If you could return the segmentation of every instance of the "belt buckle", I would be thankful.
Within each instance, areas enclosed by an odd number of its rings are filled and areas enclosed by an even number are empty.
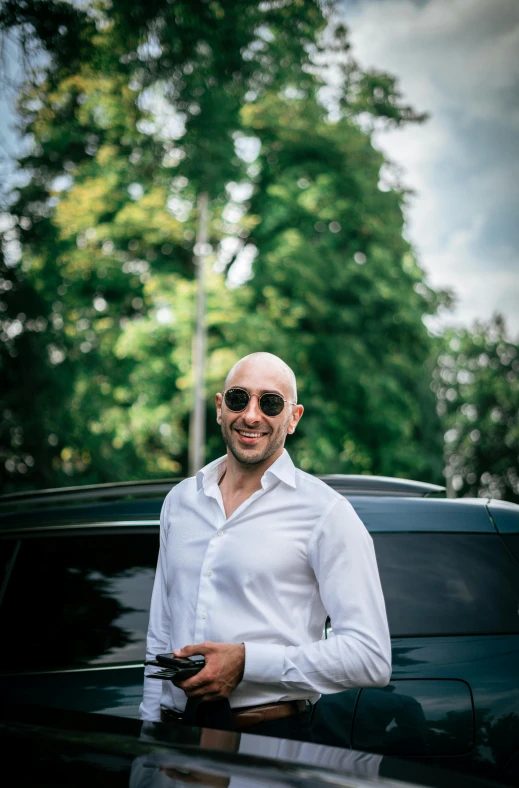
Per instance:
[[[167,719],[177,722],[182,722],[184,718],[184,714],[179,712],[175,712],[175,711],[166,707],[161,707],[161,714]]]

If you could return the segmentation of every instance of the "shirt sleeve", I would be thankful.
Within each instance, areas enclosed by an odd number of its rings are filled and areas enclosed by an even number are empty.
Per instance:
[[[146,660],[153,660],[158,653],[164,653],[169,650],[170,636],[170,611],[167,592],[167,554],[166,550],[169,521],[171,493],[166,498],[162,507],[160,518],[160,543],[158,560],[151,601],[149,623],[147,635]],[[160,702],[162,691],[162,681],[146,677],[159,669],[155,666],[145,666],[143,698],[139,708],[139,712],[141,720],[160,721]]]
[[[244,680],[279,685],[287,689],[313,693],[329,694],[355,687],[382,687],[388,683],[391,675],[391,646],[384,601],[372,538],[353,508],[344,498],[335,501],[315,526],[308,543],[308,559],[316,577],[323,606],[330,617],[334,635],[328,639],[297,646],[245,642],[246,654]]]

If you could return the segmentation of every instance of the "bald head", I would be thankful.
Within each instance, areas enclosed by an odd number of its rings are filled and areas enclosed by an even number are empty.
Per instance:
[[[272,379],[277,378],[284,387],[287,397],[293,402],[297,402],[297,387],[295,375],[293,371],[282,359],[275,355],[267,352],[256,352],[248,355],[239,360],[231,369],[226,378],[224,386],[224,391],[236,383],[235,379],[247,368],[254,368],[259,374],[263,370],[267,379]]]

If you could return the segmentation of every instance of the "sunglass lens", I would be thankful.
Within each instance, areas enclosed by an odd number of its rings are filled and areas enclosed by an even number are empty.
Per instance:
[[[280,395],[267,393],[261,396],[260,401],[260,407],[264,414],[271,417],[279,415],[282,411],[284,407],[284,400]]]
[[[246,391],[239,389],[229,389],[225,394],[225,403],[230,410],[236,412],[244,410],[247,406],[250,397]]]

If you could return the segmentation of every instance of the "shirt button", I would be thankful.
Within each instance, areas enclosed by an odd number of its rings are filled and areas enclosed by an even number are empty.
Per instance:
[[[206,613],[202,613],[201,616],[202,619],[206,619],[207,618],[207,614]]]
[[[212,574],[212,570],[209,570],[207,574],[209,578],[210,577],[211,577],[213,573]]]
[[[223,531],[222,530],[218,530],[217,532],[217,536],[221,536],[223,535]]]

